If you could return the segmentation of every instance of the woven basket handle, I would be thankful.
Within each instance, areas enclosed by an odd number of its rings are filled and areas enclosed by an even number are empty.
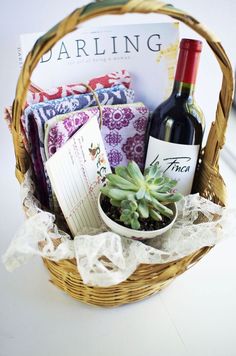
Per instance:
[[[67,34],[75,30],[78,24],[95,17],[99,15],[112,14],[137,13],[147,13],[152,12],[167,15],[182,22],[195,31],[205,39],[214,53],[223,73],[222,86],[220,91],[215,120],[212,124],[209,134],[207,144],[204,151],[203,163],[208,166],[212,173],[218,173],[218,167],[219,151],[223,147],[225,139],[225,134],[229,112],[231,107],[233,92],[233,74],[230,62],[222,46],[215,36],[194,18],[188,14],[169,5],[157,0],[105,0],[94,3],[91,3],[86,6],[77,9],[36,41],[35,45],[29,53],[26,59],[18,80],[16,91],[16,95],[13,106],[13,125],[12,129],[16,160],[16,176],[21,182],[29,166],[29,160],[21,139],[20,130],[20,118],[25,101],[28,88],[30,84],[30,78],[34,69],[43,55],[58,41]]]

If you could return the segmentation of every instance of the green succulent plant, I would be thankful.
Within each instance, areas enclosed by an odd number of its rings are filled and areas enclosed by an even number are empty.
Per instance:
[[[120,221],[133,229],[138,230],[140,229],[140,219],[145,219],[150,218],[157,221],[162,221],[162,216],[170,217],[173,215],[173,211],[165,205],[178,201],[183,197],[180,193],[173,190],[177,183],[178,182],[164,176],[160,168],[157,164],[151,166],[144,171],[143,175],[138,165],[134,161],[130,161],[127,166],[118,166],[115,170],[115,174],[107,174],[107,185],[101,188],[102,194],[108,197],[112,205],[119,208],[120,212]]]

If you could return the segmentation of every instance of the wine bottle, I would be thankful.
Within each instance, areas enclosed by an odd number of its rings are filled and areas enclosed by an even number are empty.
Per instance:
[[[205,124],[203,113],[195,101],[194,96],[194,92],[197,72],[202,45],[201,41],[189,39],[182,39],[180,45],[173,89],[170,97],[155,109],[151,116],[149,128],[147,132],[147,146],[145,168],[155,163],[159,163],[164,173],[169,177],[178,181],[176,188],[185,196],[191,192],[194,177],[200,149],[202,141]]]

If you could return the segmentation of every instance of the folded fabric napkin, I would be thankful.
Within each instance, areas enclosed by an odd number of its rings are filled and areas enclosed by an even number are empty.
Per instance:
[[[58,99],[68,96],[82,94],[88,91],[86,87],[81,83],[77,84],[73,84],[60,86],[56,88],[52,88],[44,91],[36,92],[33,93],[28,91],[26,103],[26,106],[35,104],[41,102]],[[131,78],[129,72],[126,70],[122,70],[114,72],[105,75],[96,77],[85,83],[88,85],[94,90],[105,88],[107,88],[118,85],[122,84],[129,90],[131,83]]]
[[[105,147],[107,151],[108,157],[111,167],[115,167],[119,165],[127,165],[129,160],[134,160],[140,167],[142,169],[144,165],[145,143],[145,134],[149,116],[149,110],[143,103],[136,103],[135,104],[123,105],[115,107],[109,106],[105,107],[103,112],[102,127],[102,135],[104,139]]]
[[[31,90],[28,91],[25,108],[31,105],[41,102],[58,99],[72,95],[76,95],[88,92],[88,90],[83,84],[79,83],[80,84],[73,84],[60,86],[56,88],[46,89],[48,90],[43,91],[31,84],[30,86]],[[119,71],[114,72],[101,76],[93,78],[85,83],[88,85],[94,90],[105,88],[109,88],[118,85],[123,84],[128,90],[131,85],[131,79],[130,75],[128,71],[123,69]],[[4,117],[11,131],[12,119],[12,107],[10,106],[5,108]],[[28,142],[24,130],[21,126],[21,134],[25,148],[29,152]]]
[[[148,121],[149,111],[147,107],[141,103],[134,103],[132,104],[102,106],[102,126],[101,131],[108,157],[111,167],[115,167],[118,165],[127,165],[129,160],[134,160],[142,169],[144,165],[144,161],[145,133]],[[100,113],[98,107],[94,107],[68,114],[56,116],[52,119],[46,122],[45,127],[45,139],[44,144],[46,157],[50,158],[79,128],[92,117],[96,115],[99,120]]]
[[[22,119],[22,123],[27,139],[29,146],[29,150],[35,175],[35,181],[40,200],[43,205],[50,208],[52,201],[52,195],[51,186],[43,163],[46,161],[44,146],[44,124],[50,119],[57,115],[73,112],[87,107],[96,106],[97,103],[93,93],[87,93],[85,94],[75,95],[32,105],[25,109]],[[99,101],[102,105],[111,104],[121,104],[134,102],[134,91],[125,87],[122,84],[111,88],[98,89],[96,92]]]
[[[82,126],[91,118],[96,115],[98,122],[100,119],[100,111],[97,106],[72,112],[68,114],[58,115],[47,121],[44,126],[44,143],[45,155],[47,160],[61,147],[65,144],[70,137]],[[105,107],[103,105],[102,109]]]

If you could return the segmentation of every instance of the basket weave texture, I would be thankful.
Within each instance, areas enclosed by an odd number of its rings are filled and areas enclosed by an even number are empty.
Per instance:
[[[221,44],[210,31],[192,16],[178,9],[157,0],[103,0],[77,9],[40,38],[37,41],[26,59],[18,80],[13,108],[13,120],[12,131],[16,160],[16,175],[20,183],[24,180],[24,176],[30,165],[30,160],[22,141],[20,126],[20,119],[32,73],[41,58],[54,44],[68,33],[76,29],[80,23],[100,15],[111,14],[138,13],[147,13],[151,12],[167,15],[185,24],[204,38],[214,53],[218,62],[223,75],[221,88],[218,101],[215,120],[211,126],[206,145],[202,152],[201,161],[198,168],[198,177],[196,189],[203,196],[220,205],[226,205],[226,188],[223,180],[219,173],[218,159],[220,151],[224,144],[226,127],[233,96],[233,75],[231,65]],[[211,247],[205,247],[194,253],[177,261],[161,265],[153,264],[140,265],[134,273],[125,281],[115,286],[103,288],[84,285],[77,268],[75,260],[65,260],[58,262],[44,260],[45,265],[49,270],[52,282],[71,296],[85,303],[103,306],[115,306],[140,300],[159,291],[171,282],[173,278],[182,273],[195,263],[209,251]]]

